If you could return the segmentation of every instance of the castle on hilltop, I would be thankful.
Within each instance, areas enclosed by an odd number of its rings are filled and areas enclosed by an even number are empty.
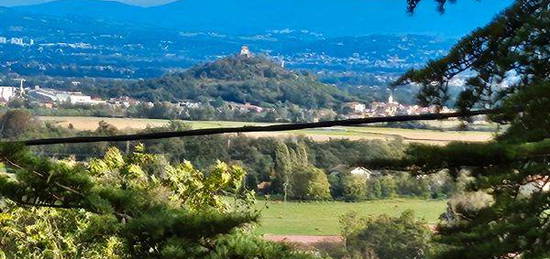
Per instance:
[[[241,48],[240,55],[241,56],[248,58],[252,57],[253,56],[249,49],[249,47],[245,45],[244,44]]]

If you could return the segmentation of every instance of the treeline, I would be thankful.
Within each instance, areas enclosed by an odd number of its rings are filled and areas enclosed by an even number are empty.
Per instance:
[[[33,103],[22,99],[15,99],[8,103],[8,105],[0,109],[6,111],[10,109],[26,109],[38,116],[83,116],[106,117],[141,118],[156,119],[179,120],[209,120],[232,121],[261,122],[313,122],[319,120],[331,120],[343,118],[342,116],[331,110],[321,110],[303,109],[297,105],[286,103],[279,103],[268,109],[262,109],[261,111],[240,109],[225,102],[222,99],[218,98],[210,101],[205,100],[195,107],[186,107],[167,102],[143,103],[129,105],[128,107],[102,104],[96,105],[70,104],[60,104],[53,108],[46,108],[37,103]]]
[[[365,179],[365,177],[356,175],[329,175],[332,196],[337,199],[341,199],[347,201],[355,201],[381,199],[385,199],[399,197],[407,197],[430,198],[434,199],[447,198],[457,191],[461,181],[453,179],[447,172],[443,171],[429,176],[415,177],[406,172],[388,172],[387,175],[372,177]]]
[[[70,157],[58,160],[32,154],[22,146],[3,143],[0,147],[0,160],[3,166],[0,176],[0,226],[6,234],[0,235],[0,258],[46,258],[51,256],[97,258],[379,258],[431,258],[439,249],[424,221],[418,221],[410,210],[396,218],[383,215],[376,217],[360,217],[354,212],[340,216],[341,230],[346,244],[317,243],[305,251],[301,251],[292,246],[265,241],[251,231],[260,221],[258,211],[254,209],[255,195],[245,187],[245,170],[238,165],[219,162],[203,166],[208,169],[198,169],[189,162],[168,162],[165,155],[147,153],[143,144],[135,145],[130,152],[112,146],[81,164]],[[289,198],[304,199],[324,199],[329,197],[327,178],[324,171],[307,163],[309,153],[305,145],[276,143],[276,153],[284,154],[275,163],[278,167],[285,167],[294,171],[284,179],[283,188],[288,189]],[[2,116],[2,137],[17,137],[17,130],[25,130],[27,135],[39,135],[56,128],[37,128],[27,112],[15,111]],[[468,212],[469,196],[451,199],[444,221],[452,221],[463,212]],[[111,134],[117,130],[102,122],[95,134]]]
[[[243,135],[216,135],[143,141],[146,152],[163,155],[167,162],[178,163],[189,161],[200,169],[205,169],[219,161],[242,166],[247,172],[245,182],[248,188],[277,199],[322,200],[332,199],[350,201],[390,198],[400,196],[428,198],[444,198],[455,192],[455,181],[445,173],[437,174],[420,178],[414,177],[405,172],[387,171],[377,171],[367,175],[358,175],[351,172],[360,161],[401,157],[406,145],[399,140],[389,141],[370,140],[353,141],[342,139],[336,139],[324,142],[317,142],[305,137],[279,138],[254,138]],[[13,139],[97,135],[116,135],[126,133],[105,122],[100,122],[97,129],[93,131],[79,131],[69,128],[63,128],[37,121],[26,111],[16,110],[5,113],[1,120],[3,138]],[[84,160],[103,155],[110,145],[129,152],[139,143],[135,142],[117,142],[115,143],[102,143],[58,145],[33,147],[33,151],[46,156],[62,158],[72,157],[78,160]],[[175,131],[190,129],[187,124],[173,120],[168,126],[146,129],[140,132]]]

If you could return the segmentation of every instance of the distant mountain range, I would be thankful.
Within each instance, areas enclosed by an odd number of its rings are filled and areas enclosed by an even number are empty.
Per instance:
[[[506,6],[511,0],[458,1],[456,5],[449,5],[446,15],[438,15],[432,2],[426,0],[413,17],[405,14],[405,0],[184,0],[148,8],[111,1],[87,0],[60,0],[35,5],[8,7],[0,7],[0,75],[12,73],[25,76],[43,75],[69,77],[151,78],[235,53],[244,45],[249,45],[253,52],[265,54],[285,63],[286,67],[319,71],[348,71],[382,73],[400,73],[412,67],[418,67],[430,60],[441,56],[466,32],[489,21],[493,14]]]
[[[195,64],[213,60],[239,52],[241,45],[248,45],[253,52],[265,54],[285,63],[287,67],[315,70],[379,72],[390,72],[399,73],[412,67],[417,67],[432,59],[444,54],[456,40],[424,35],[380,35],[329,37],[317,32],[288,29],[272,30],[254,34],[227,34],[211,32],[191,32],[135,23],[130,20],[103,20],[91,17],[70,15],[53,15],[33,13],[20,9],[0,7],[0,75],[12,72],[25,76],[40,75],[72,77],[83,77],[147,78],[160,76],[165,73],[190,67]],[[128,6],[118,3],[88,1],[93,4],[112,5],[124,9]],[[144,8],[132,6],[136,11]],[[55,2],[47,6],[61,3]]]
[[[402,34],[407,33],[441,35],[449,37],[459,37],[481,25],[487,24],[495,14],[510,4],[513,0],[492,0],[474,1],[464,0],[448,6],[446,15],[439,15],[435,10],[434,1],[423,1],[416,14],[411,17],[405,13],[406,0],[181,0],[164,5],[145,8],[112,1],[86,0],[61,0],[36,5],[14,7],[15,10],[55,16],[64,16],[85,17],[105,21],[145,24],[181,31],[196,32],[213,32],[233,34],[245,34],[262,33],[268,30],[277,30],[288,29],[313,31],[330,36],[355,36],[373,34]]]

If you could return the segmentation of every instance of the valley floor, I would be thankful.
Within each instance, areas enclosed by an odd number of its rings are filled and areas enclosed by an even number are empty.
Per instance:
[[[340,235],[339,217],[348,212],[355,211],[362,216],[375,216],[383,214],[391,216],[398,216],[404,211],[409,209],[414,210],[417,218],[425,220],[429,224],[436,224],[440,215],[443,213],[446,207],[446,200],[401,199],[390,199],[386,200],[378,200],[353,203],[335,201],[325,202],[294,202],[268,201],[257,201],[258,208],[261,212],[260,225],[256,232],[260,234],[274,235],[279,238],[281,235],[324,236],[335,236]]]
[[[338,127],[319,129],[314,129],[285,132],[269,132],[247,133],[248,136],[257,137],[285,137],[299,135],[303,135],[311,138],[317,141],[326,141],[332,139],[373,140],[389,140],[397,138],[401,138],[406,142],[424,143],[441,145],[453,141],[483,142],[491,140],[495,133],[488,131],[463,131],[441,130],[409,129],[377,127],[364,127]],[[71,125],[78,130],[96,130],[100,121],[104,121],[120,129],[133,130],[137,130],[144,129],[148,127],[157,127],[166,125],[170,120],[148,119],[121,118],[85,117],[67,117],[41,116],[41,120],[55,123],[55,124],[67,127]],[[193,129],[224,127],[240,127],[248,125],[269,125],[269,123],[237,122],[227,121],[184,121],[191,125]],[[441,122],[441,124],[449,124],[449,122]]]

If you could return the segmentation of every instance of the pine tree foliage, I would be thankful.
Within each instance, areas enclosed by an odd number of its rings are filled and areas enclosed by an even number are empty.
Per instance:
[[[463,91],[458,102],[459,106],[464,109],[471,108],[475,105],[496,104],[506,96],[515,91],[548,79],[550,73],[548,44],[550,37],[548,30],[550,24],[548,0],[518,0],[513,5],[498,16],[489,25],[475,31],[461,40],[456,46],[452,48],[447,56],[441,59],[429,62],[425,68],[420,70],[412,70],[396,81],[395,86],[413,82],[422,85],[422,90],[419,96],[422,104],[437,104],[441,105],[448,101],[449,82],[456,76],[466,72],[472,74],[467,81],[467,89]],[[409,7],[414,7],[419,0],[412,0]],[[505,81],[508,87],[497,87]]]
[[[255,245],[247,248],[238,243],[239,237],[231,234],[258,219],[258,215],[250,209],[254,195],[243,188],[244,171],[239,167],[218,163],[207,173],[200,172],[187,163],[174,166],[169,165],[157,166],[158,156],[144,153],[142,146],[138,146],[135,152],[125,156],[116,148],[110,148],[103,158],[93,160],[86,164],[63,161],[55,161],[34,156],[19,145],[0,145],[0,159],[7,171],[0,175],[0,194],[4,203],[0,212],[0,251],[9,258],[27,258],[31,257],[46,258],[78,257],[95,258],[105,257],[114,258],[200,258],[204,257],[219,258],[215,255],[234,254],[242,257],[266,255],[272,251],[289,256],[294,252],[283,246],[264,242],[249,236],[247,242]],[[221,252],[217,248],[226,247]]]
[[[411,13],[413,13],[418,4],[423,0],[407,0],[407,11]],[[438,10],[442,13],[444,12],[446,3],[449,2],[453,3],[457,1],[455,0],[435,0],[435,1],[438,5]]]
[[[550,0],[517,0],[512,6],[496,17],[492,23],[462,39],[445,57],[431,62],[423,69],[409,71],[394,84],[418,83],[423,87],[418,100],[424,104],[444,104],[448,99],[449,82],[459,75],[468,77],[465,90],[461,94],[457,105],[463,109],[484,106],[502,109],[502,113],[492,116],[491,120],[508,125],[506,131],[498,136],[495,141],[487,143],[452,143],[443,147],[423,145],[410,145],[403,159],[378,160],[365,162],[375,167],[408,170],[421,175],[435,173],[443,169],[449,169],[456,177],[460,171],[468,170],[475,179],[468,187],[469,191],[489,194],[491,199],[484,199],[482,206],[467,206],[458,203],[453,205],[454,211],[462,211],[451,220],[443,221],[439,227],[438,241],[448,246],[439,256],[443,258],[510,258],[518,256],[525,258],[550,258],[550,193],[547,189],[550,182],[550,102],[550,46]],[[419,1],[409,1],[412,11]]]

